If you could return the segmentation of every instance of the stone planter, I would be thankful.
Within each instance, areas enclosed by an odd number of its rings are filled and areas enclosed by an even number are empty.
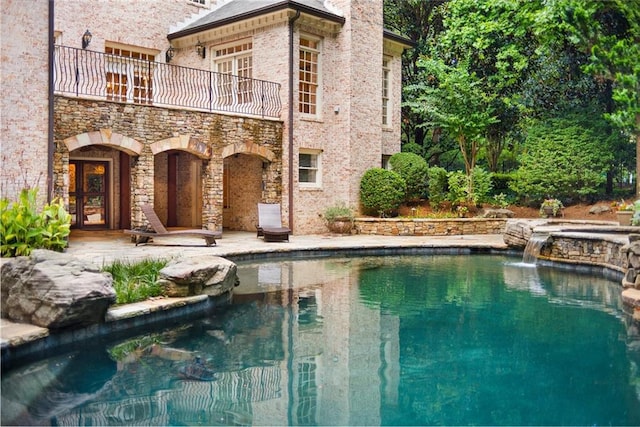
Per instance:
[[[618,221],[621,226],[630,226],[631,224],[631,220],[633,215],[633,211],[627,210],[616,211],[616,216]]]
[[[342,218],[338,217],[329,222],[328,220],[327,225],[331,232],[339,234],[350,234],[354,224],[352,219],[347,217]]]

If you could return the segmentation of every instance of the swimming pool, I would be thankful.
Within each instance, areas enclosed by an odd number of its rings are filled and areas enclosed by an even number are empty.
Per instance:
[[[2,376],[2,424],[113,425],[318,425],[550,425],[640,425],[640,342],[622,311],[619,284],[602,278],[543,267],[526,267],[509,257],[482,255],[464,256],[424,255],[309,259],[238,263],[241,284],[235,291],[233,305],[215,315],[194,319],[115,342],[86,341],[73,351],[13,369]]]

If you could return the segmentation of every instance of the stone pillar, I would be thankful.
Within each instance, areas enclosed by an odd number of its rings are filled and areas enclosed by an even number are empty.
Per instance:
[[[131,167],[131,224],[133,228],[143,226],[145,223],[140,207],[143,204],[149,204],[153,206],[154,202],[154,156],[149,146],[146,145],[139,157],[133,159]]]
[[[203,162],[202,175],[202,223],[204,228],[213,231],[222,231],[223,217],[223,158],[217,153],[208,161]]]

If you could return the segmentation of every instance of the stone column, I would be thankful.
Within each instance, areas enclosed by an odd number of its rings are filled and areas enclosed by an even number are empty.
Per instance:
[[[222,231],[223,217],[223,160],[220,153],[214,153],[209,161],[203,162],[202,175],[202,223],[204,228],[214,231]]]
[[[143,204],[149,204],[153,206],[154,202],[154,156],[149,146],[145,145],[143,151],[137,158],[133,158],[131,169],[131,224],[133,228],[143,226],[145,223],[140,207]]]

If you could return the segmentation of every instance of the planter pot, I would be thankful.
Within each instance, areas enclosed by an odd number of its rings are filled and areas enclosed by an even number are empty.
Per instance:
[[[620,225],[623,226],[630,226],[631,224],[631,220],[633,215],[633,211],[617,211],[616,213],[617,219]]]
[[[353,227],[353,221],[349,218],[337,218],[333,220],[326,223],[328,227],[331,232],[341,234],[350,234]]]
[[[547,207],[543,207],[542,209],[545,217],[549,218],[553,217],[557,217],[561,215],[562,209],[559,209],[554,215],[553,207],[549,207],[551,206]]]

